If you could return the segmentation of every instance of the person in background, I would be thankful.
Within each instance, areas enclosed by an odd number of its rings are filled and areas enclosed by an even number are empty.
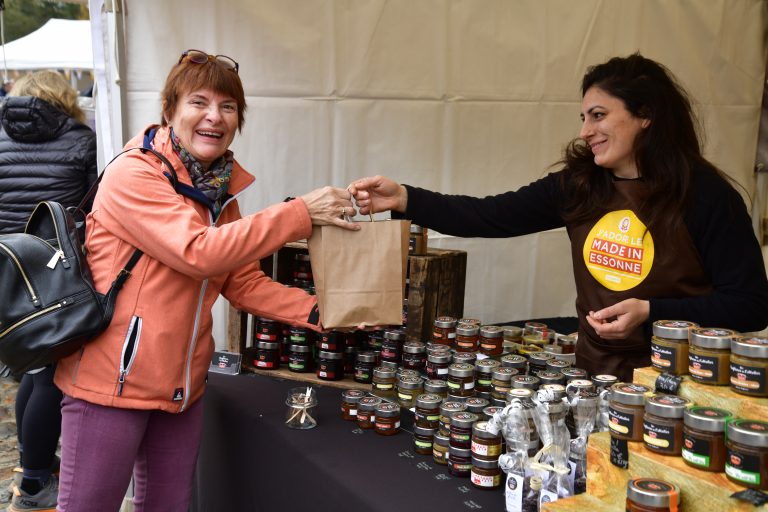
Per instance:
[[[37,204],[45,200],[57,201],[68,207],[77,205],[97,177],[96,134],[83,123],[84,115],[77,103],[77,93],[63,76],[53,71],[38,71],[24,76],[17,81],[0,109],[0,234],[23,232],[28,218]],[[58,484],[54,471],[58,470],[59,460],[56,454],[61,425],[60,406],[62,395],[53,382],[55,367],[49,366],[26,373],[22,378],[16,399],[15,409],[21,468],[14,469],[13,495],[10,511],[54,509],[56,505]]]
[[[744,332],[760,330],[768,324],[768,284],[763,260],[743,199],[720,170],[703,157],[689,97],[665,67],[636,53],[625,58],[617,57],[590,68],[582,79],[581,132],[566,148],[561,170],[517,190],[483,198],[442,194],[398,183],[379,175],[355,181],[350,186],[361,214],[389,210],[439,232],[461,237],[512,237],[565,226],[571,242],[579,333],[576,356],[577,365],[593,373],[608,373],[631,382],[633,369],[650,365],[651,322],[662,319],[689,320],[704,326],[729,328]]]
[[[354,214],[350,193],[344,189],[325,187],[242,218],[236,199],[255,181],[238,163],[229,149],[237,131],[242,130],[246,105],[237,62],[230,57],[192,50],[183,52],[168,75],[162,93],[162,123],[142,130],[125,147],[151,147],[172,162],[179,179],[178,191],[171,186],[156,156],[135,151],[122,155],[106,170],[87,222],[86,249],[97,291],[104,292],[136,247],[144,252],[121,292],[109,327],[79,352],[59,361],[54,382],[63,390],[59,511],[118,511],[130,480],[134,476],[134,511],[187,510],[191,497],[193,476],[202,432],[202,397],[214,347],[211,308],[221,293],[236,308],[287,323],[318,330],[319,314],[315,298],[304,291],[274,282],[260,270],[259,260],[279,250],[285,243],[309,237],[313,225],[334,225],[355,231],[360,226],[344,221],[344,214]]]

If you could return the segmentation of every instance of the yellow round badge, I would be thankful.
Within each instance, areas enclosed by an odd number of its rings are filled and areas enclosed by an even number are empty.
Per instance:
[[[652,267],[654,256],[654,246],[653,239],[647,228],[631,210],[620,210],[607,213],[593,226],[584,243],[583,252],[584,261],[591,275],[601,284],[612,291],[624,291],[635,287],[646,278]]]

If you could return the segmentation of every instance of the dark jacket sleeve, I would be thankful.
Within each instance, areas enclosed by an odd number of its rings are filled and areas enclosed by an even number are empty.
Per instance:
[[[396,215],[393,211],[393,218],[404,217],[410,219],[417,224],[445,234],[463,237],[479,237],[494,238],[518,236],[560,227],[564,225],[560,212],[562,193],[560,172],[549,175],[517,190],[482,198],[459,195],[446,195],[407,185],[408,197],[407,209],[404,215]]]
[[[703,326],[728,328],[743,332],[759,331],[768,325],[768,281],[766,277],[765,266],[759,245],[752,230],[751,220],[741,196],[725,179],[712,173],[700,172],[694,180],[692,202],[685,222],[713,286],[714,291],[708,295],[685,298],[658,298],[650,300],[650,321],[662,319],[682,319],[696,322]]]

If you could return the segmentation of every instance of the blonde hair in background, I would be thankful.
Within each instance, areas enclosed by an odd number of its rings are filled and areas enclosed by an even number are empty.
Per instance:
[[[77,100],[78,93],[73,89],[65,78],[59,72],[43,70],[24,75],[16,81],[9,94],[11,96],[35,96],[49,103],[81,123],[85,123],[85,115],[79,106]]]

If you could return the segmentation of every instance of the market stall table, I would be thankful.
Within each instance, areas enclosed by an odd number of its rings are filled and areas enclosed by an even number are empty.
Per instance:
[[[254,374],[226,375],[210,373],[204,401],[204,428],[191,511],[249,511],[358,510],[392,512],[424,510],[504,510],[503,490],[481,490],[473,487],[468,478],[457,478],[448,474],[446,467],[434,463],[431,456],[415,455],[411,433],[405,431],[393,436],[381,436],[370,430],[360,430],[354,422],[342,420],[340,411],[341,392],[338,388],[316,387],[319,403],[316,416],[318,427],[308,430],[293,430],[285,427],[286,397],[289,390],[303,384]]]

